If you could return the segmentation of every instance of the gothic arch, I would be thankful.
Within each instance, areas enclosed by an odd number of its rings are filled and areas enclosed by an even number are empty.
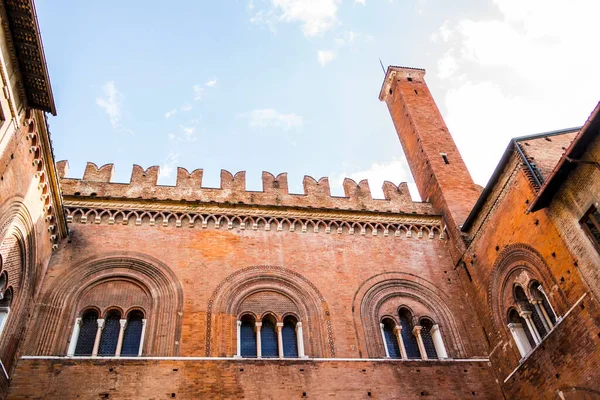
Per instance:
[[[558,286],[548,266],[540,254],[531,246],[521,243],[508,245],[499,255],[492,270],[488,291],[488,305],[492,314],[497,333],[506,328],[506,316],[511,302],[514,297],[513,292],[516,285],[521,286],[525,292],[529,294],[529,286],[532,281],[540,282],[549,292],[553,287]],[[566,309],[567,305],[563,292],[559,290],[557,296],[552,296],[553,303],[561,311]]]
[[[305,344],[306,348],[306,354],[316,357],[335,357],[335,349],[329,309],[325,300],[315,285],[306,278],[294,271],[276,266],[253,266],[236,271],[230,275],[217,286],[208,302],[207,311],[206,356],[228,356],[227,337],[231,345],[234,336],[235,322],[238,316],[251,310],[246,310],[241,307],[246,299],[253,295],[263,292],[274,293],[289,301],[296,309],[290,311],[300,319],[309,339]],[[265,314],[268,310],[264,310],[258,318]]]
[[[413,274],[397,272],[389,272],[373,276],[362,283],[354,297],[352,309],[358,342],[360,346],[360,336],[364,339],[368,357],[379,357],[384,354],[383,343],[380,337],[379,326],[381,318],[390,314],[392,309],[396,316],[399,308],[406,308],[412,311],[414,316],[431,318],[439,325],[451,357],[466,357],[466,353],[457,322],[448,306],[450,299],[443,291],[432,283]]]
[[[109,281],[123,281],[134,282],[148,294],[149,302],[146,307],[148,326],[144,343],[145,354],[156,356],[174,356],[179,354],[183,305],[183,293],[181,285],[174,273],[166,265],[150,256],[132,252],[125,252],[118,255],[95,256],[75,264],[55,280],[56,284],[45,293],[39,305],[36,330],[39,334],[31,348],[34,355],[43,355],[66,354],[68,342],[74,321],[82,305],[78,304],[82,294],[96,286]]]

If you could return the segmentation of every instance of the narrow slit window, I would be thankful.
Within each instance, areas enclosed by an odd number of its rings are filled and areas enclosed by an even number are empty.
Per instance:
[[[449,161],[446,153],[440,153],[441,156],[445,164],[448,165],[449,163]]]

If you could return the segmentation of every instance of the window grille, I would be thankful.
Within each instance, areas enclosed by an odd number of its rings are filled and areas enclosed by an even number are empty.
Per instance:
[[[103,356],[114,356],[116,351],[117,344],[120,331],[120,314],[117,312],[110,312],[105,319],[103,328],[99,348],[98,355]]]
[[[547,334],[547,330],[546,330],[542,321],[543,316],[539,315],[538,311],[534,308],[532,312],[532,318],[534,325],[536,328],[541,338],[544,338]]]
[[[421,357],[416,337],[412,334],[412,324],[410,320],[412,316],[407,312],[400,312],[400,323],[402,327],[401,333],[408,358],[415,359],[420,359]]]
[[[284,325],[282,329],[283,349],[284,357],[289,358],[298,358],[297,338],[296,329],[294,321],[287,319],[284,321]]]
[[[141,344],[141,337],[143,325],[143,313],[137,311],[129,313],[126,328],[124,332],[123,342],[121,352],[121,356],[138,356]]]
[[[520,316],[518,316],[518,322],[521,324],[529,343],[533,349],[536,347],[536,344],[528,325],[524,318]]]
[[[542,306],[546,312],[552,323],[554,326],[556,323],[556,318],[554,312],[551,307],[549,302],[545,295],[542,295]]]
[[[98,314],[94,311],[88,311],[83,315],[74,355],[77,356],[91,356],[98,328],[98,322],[97,324]]]
[[[255,324],[253,320],[243,320],[241,324],[240,330],[241,350],[241,356],[248,358],[253,358],[257,357],[257,344],[255,330]]]
[[[396,335],[394,331],[394,325],[391,321],[387,320],[384,323],[383,334],[384,332],[384,339],[386,343],[388,354],[390,358],[401,358],[401,354],[398,341]]]
[[[422,328],[421,332],[421,336],[424,344],[427,356],[430,359],[437,359],[438,357],[433,340],[431,334],[431,328],[433,327],[433,323],[429,320],[423,320],[421,323]]]
[[[595,246],[598,251],[600,251],[600,212],[593,205],[584,215],[580,221],[581,226]]]
[[[274,322],[270,319],[263,319],[261,330],[261,347],[262,357],[267,358],[278,357],[278,340]]]

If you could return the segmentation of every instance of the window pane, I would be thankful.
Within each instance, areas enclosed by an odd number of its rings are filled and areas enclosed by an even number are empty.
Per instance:
[[[590,233],[597,244],[600,244],[600,232],[596,226],[590,218],[590,216],[588,216],[585,220],[584,222]],[[600,218],[596,220],[600,222]],[[597,212],[596,210],[595,215]]]
[[[409,320],[407,316],[401,314],[400,321],[402,328],[401,334],[402,336],[408,358],[420,359],[421,357],[416,338],[412,333],[412,325]]]
[[[298,357],[297,344],[297,339],[296,330],[294,324],[290,322],[285,322],[282,331],[283,347],[284,353],[284,357],[293,358]]]
[[[432,323],[424,323],[421,331],[421,335],[425,348],[428,359],[436,359],[438,358],[434,343],[431,335],[431,331]]]
[[[124,333],[123,342],[121,353],[122,356],[138,356],[141,342],[141,338],[143,323],[143,316],[136,313],[128,318],[127,326]]]
[[[534,308],[532,312],[532,319],[537,330],[541,337],[542,338],[544,338],[547,334],[547,332],[544,326],[541,318],[544,318],[538,313],[537,309]]]
[[[542,298],[542,306],[545,310],[553,325],[557,324],[556,323],[556,318],[554,312],[553,312],[549,303],[545,295],[543,295]]]
[[[113,313],[115,314],[110,314],[105,318],[104,327],[102,330],[102,332],[98,354],[102,356],[114,356],[116,351],[117,343],[120,330],[120,315]]]
[[[384,324],[384,337],[386,344],[388,352],[390,358],[401,358],[401,354],[398,341],[396,336],[394,332],[394,327],[389,324]]]
[[[253,358],[257,356],[256,352],[257,350],[256,336],[254,330],[254,322],[250,321],[243,321],[241,325],[240,333],[241,347],[241,357]]]
[[[92,353],[95,340],[97,332],[97,314],[94,312],[89,312],[83,315],[76,347],[74,355],[79,356],[90,356]]]
[[[275,325],[271,320],[265,319],[262,324],[261,331],[261,349],[262,357],[278,357],[278,343],[277,334],[275,329]]]
[[[535,348],[536,346],[535,342],[528,326],[527,323],[524,318],[519,316],[519,320],[525,333],[528,340],[532,348]]]

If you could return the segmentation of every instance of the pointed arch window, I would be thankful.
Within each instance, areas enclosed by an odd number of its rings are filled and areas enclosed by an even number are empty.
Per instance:
[[[275,358],[279,357],[278,340],[278,336],[276,330],[276,322],[274,318],[270,315],[263,318],[262,325],[260,329],[261,337],[261,352],[262,357],[267,358]]]
[[[121,330],[121,314],[118,310],[113,310],[108,312],[104,320],[104,327],[103,327],[100,341],[98,355],[103,356],[114,356],[116,352],[119,339],[119,335]]]
[[[283,352],[285,358],[298,358],[298,345],[296,329],[297,329],[297,319],[291,316],[284,317],[282,332]]]
[[[398,359],[402,357],[399,343],[395,332],[396,324],[391,318],[387,318],[382,321],[382,327],[384,343],[387,357],[392,358]]]
[[[241,318],[239,326],[240,326],[239,343],[240,341],[240,356],[248,358],[257,358],[257,342],[255,328],[256,330],[254,316],[246,315]]]
[[[132,357],[141,355],[142,344],[145,324],[144,314],[138,310],[134,310],[129,313],[127,317],[126,325],[123,336],[121,352],[120,355],[127,357]]]
[[[93,352],[95,340],[98,332],[98,313],[94,310],[88,310],[83,315],[76,323],[76,329],[79,328],[74,343],[76,343],[74,350],[74,356],[91,356]]]
[[[404,344],[408,358],[413,359],[420,359],[421,355],[418,344],[417,339],[413,333],[413,325],[412,321],[413,317],[411,311],[405,308],[401,308],[399,314],[400,324],[402,328],[401,333]]]

